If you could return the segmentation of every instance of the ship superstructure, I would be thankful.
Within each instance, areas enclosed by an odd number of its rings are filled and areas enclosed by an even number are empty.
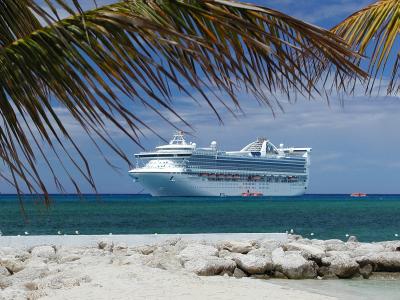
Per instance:
[[[169,144],[156,147],[154,151],[135,154],[136,167],[129,171],[130,176],[144,187],[154,196],[296,196],[304,194],[308,186],[311,148],[284,148],[282,144],[277,148],[267,138],[259,138],[239,151],[221,151],[215,141],[211,142],[210,147],[200,148],[194,143],[186,143],[182,132],[176,132]]]

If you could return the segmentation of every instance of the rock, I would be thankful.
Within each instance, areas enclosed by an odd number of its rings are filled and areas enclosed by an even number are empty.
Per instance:
[[[263,240],[261,243],[261,249],[265,249],[267,251],[271,253],[273,251],[278,248],[283,246],[284,242],[280,241],[272,240]],[[252,251],[254,251],[253,249]]]
[[[296,252],[286,254],[281,247],[272,252],[272,259],[275,270],[281,272],[290,279],[298,279],[315,278],[317,275],[316,266],[315,262],[308,261],[299,253],[294,253]]]
[[[8,287],[9,287],[13,284],[12,279],[8,276],[1,276],[0,274],[0,289],[3,290]],[[0,295],[0,299],[2,299],[1,297],[1,293]]]
[[[231,252],[236,253],[246,254],[247,253],[253,249],[253,243],[249,242],[230,241],[226,241],[221,245],[220,246],[221,249],[225,249]]]
[[[248,276],[244,271],[239,268],[235,268],[233,274],[234,277],[237,278],[247,277]]]
[[[112,240],[107,239],[103,239],[99,241],[98,242],[97,244],[99,249],[112,252],[113,248],[114,248],[114,244]]]
[[[289,234],[288,236],[288,240],[293,241],[295,241],[303,239],[304,238],[300,235],[294,234]]]
[[[34,247],[31,251],[31,255],[34,257],[38,257],[48,259],[54,258],[56,253],[54,248],[51,246],[36,246],[38,247]]]
[[[23,282],[32,281],[38,278],[42,278],[47,276],[49,273],[49,269],[47,264],[40,260],[31,260],[25,267],[24,269],[17,273],[12,276],[15,280],[19,282]]]
[[[156,250],[157,247],[153,245],[154,246],[147,245],[143,246],[136,247],[133,249],[140,253],[144,255],[148,255],[152,253]]]
[[[385,247],[383,245],[372,243],[360,243],[354,250],[350,252],[350,254],[352,257],[356,257],[368,255],[385,251]]]
[[[145,265],[155,268],[174,271],[183,269],[182,268],[182,263],[177,257],[174,253],[164,252],[152,252],[154,253],[143,257],[143,261]]]
[[[119,243],[115,245],[114,244],[113,251],[113,252],[118,251],[116,252],[120,251],[123,251],[128,249],[128,246],[124,243]]]
[[[358,258],[357,259],[361,266],[362,265],[368,264],[372,264],[374,268],[374,271],[381,272],[400,272],[400,252],[383,252],[379,253],[376,253],[366,256]]]
[[[268,249],[262,248],[257,248],[259,249],[254,249],[247,253],[247,255],[252,255],[258,257],[271,257],[271,253],[273,252]],[[226,251],[225,249],[224,251]]]
[[[348,249],[347,245],[343,241],[336,239],[331,239],[323,242],[326,251],[347,251]]]
[[[372,273],[373,272],[373,268],[372,265],[368,264],[366,265],[362,267],[361,267],[359,271],[362,276],[364,279],[368,279]]]
[[[26,282],[24,285],[24,286],[26,289],[31,291],[38,290],[39,287],[37,282],[33,281],[28,281],[30,282]]]
[[[322,259],[325,255],[325,251],[322,247],[314,245],[307,245],[296,242],[292,242],[290,243],[285,245],[286,249],[289,250],[295,250],[300,251],[304,258],[308,260],[312,260],[318,262],[316,263],[320,264]]]
[[[176,237],[169,239],[164,242],[163,244],[169,246],[176,246],[180,241],[181,243],[182,239],[181,237]]]
[[[178,258],[183,262],[203,257],[216,256],[218,255],[218,251],[215,247],[207,245],[197,244],[190,244],[179,253]]]
[[[338,279],[338,277],[336,275],[329,267],[325,266],[320,266],[317,271],[318,275],[324,279]]]
[[[322,258],[322,262],[325,266],[329,266],[330,271],[340,278],[349,278],[353,276],[358,273],[359,269],[359,266],[355,259],[350,256],[350,255],[346,253],[341,253],[339,252],[334,255],[329,256]]]
[[[273,266],[271,257],[265,257],[249,255],[250,254],[246,255],[239,255],[234,258],[234,260],[239,268],[246,272],[250,274],[262,274],[266,272],[267,271],[271,271],[273,270]]]
[[[4,267],[12,274],[19,272],[25,268],[25,263],[22,262],[14,258],[11,258],[8,257],[4,258],[0,258],[0,266],[2,266]]]
[[[73,254],[72,255],[68,255],[60,258],[59,262],[62,263],[72,262],[80,259],[81,257],[77,255]]]
[[[221,258],[217,257],[205,257],[196,259],[186,261],[184,265],[185,269],[198,275],[203,276],[207,276],[218,275],[224,272],[229,272],[233,273],[236,267],[236,263],[234,261]]]
[[[22,249],[15,248],[9,247],[1,247],[0,250],[0,257],[8,256],[12,256],[18,258],[26,257],[28,258],[30,257],[30,253]]]
[[[237,256],[242,254],[237,253],[233,253],[227,250],[223,249],[219,251],[218,256],[219,257],[221,258],[232,259],[232,260]]]
[[[384,252],[399,251],[400,251],[400,241],[388,241],[384,242],[378,243],[385,248]]]
[[[349,244],[349,242],[358,243],[358,238],[357,240],[356,236],[350,236],[347,241]]]
[[[284,259],[285,255],[285,252],[284,252],[282,247],[280,247],[276,249],[271,253],[273,263],[279,262],[279,261]]]
[[[6,267],[2,266],[0,266],[0,276],[9,276],[10,274],[10,273]]]

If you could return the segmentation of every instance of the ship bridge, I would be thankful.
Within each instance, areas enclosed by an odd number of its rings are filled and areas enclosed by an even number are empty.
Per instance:
[[[160,158],[187,157],[191,155],[196,148],[196,143],[187,143],[185,139],[182,131],[177,131],[173,136],[168,145],[162,145],[155,148],[155,151],[147,152],[141,152],[135,155],[136,158],[147,158],[145,159]]]

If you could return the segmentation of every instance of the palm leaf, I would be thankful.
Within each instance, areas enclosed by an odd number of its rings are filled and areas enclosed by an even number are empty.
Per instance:
[[[320,92],[317,86],[331,71],[336,73],[338,80],[337,88],[344,87],[349,81],[365,74],[351,62],[358,57],[342,40],[330,32],[302,22],[279,12],[261,7],[224,0],[185,1],[181,0],[151,0],[123,1],[84,12],[76,1],[74,6],[69,6],[62,0],[46,1],[48,10],[31,1],[18,1],[19,7],[13,6],[14,0],[0,0],[0,16],[8,29],[1,32],[0,51],[0,114],[2,122],[0,129],[0,155],[8,169],[10,176],[3,175],[7,181],[14,184],[18,191],[43,192],[47,203],[49,194],[37,168],[37,159],[43,158],[58,187],[63,187],[58,175],[59,169],[63,169],[79,193],[79,185],[65,162],[70,161],[84,179],[95,189],[89,164],[57,111],[63,109],[81,126],[102,154],[102,143],[109,147],[129,163],[128,158],[113,139],[108,128],[111,124],[138,145],[145,130],[155,131],[138,115],[139,106],[145,107],[174,126],[164,112],[173,114],[189,127],[174,109],[172,87],[191,97],[193,88],[202,97],[193,101],[205,101],[220,119],[220,107],[225,107],[233,113],[235,108],[240,108],[240,102],[236,95],[244,89],[255,96],[259,101],[273,108],[272,100],[275,93],[284,93],[289,97],[293,91],[311,96],[314,91]],[[60,168],[54,169],[54,163],[47,159],[43,144],[50,148],[59,161]],[[61,20],[56,14],[56,4],[72,15]],[[130,101],[122,101],[119,97],[121,92]],[[31,20],[18,24],[21,19]],[[228,95],[226,101],[220,95]],[[37,21],[40,16],[43,26]]]
[[[372,77],[368,82],[367,91],[371,91],[377,78],[384,76],[386,68],[391,68],[390,80],[387,90],[387,94],[398,93],[400,89],[400,82],[399,78],[400,74],[398,62],[399,52],[398,52],[400,25],[400,0],[382,0],[376,2],[353,14],[332,29],[332,31],[340,36],[345,40],[357,51],[363,55],[369,56],[369,65],[368,70]],[[362,64],[362,59],[357,62]]]

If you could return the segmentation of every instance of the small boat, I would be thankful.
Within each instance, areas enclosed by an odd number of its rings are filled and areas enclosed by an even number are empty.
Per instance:
[[[359,192],[355,193],[351,193],[350,196],[353,197],[365,197],[368,195],[366,193],[362,193]]]
[[[243,197],[248,197],[252,195],[252,194],[248,192],[245,192],[241,194]]]

